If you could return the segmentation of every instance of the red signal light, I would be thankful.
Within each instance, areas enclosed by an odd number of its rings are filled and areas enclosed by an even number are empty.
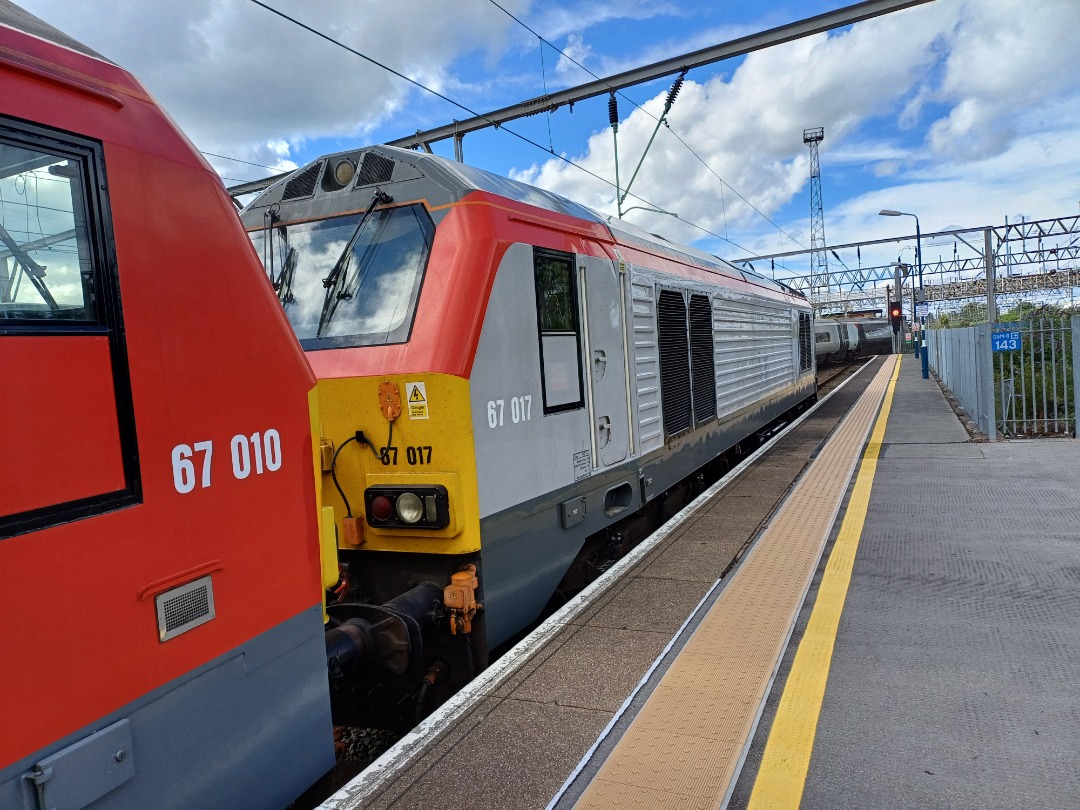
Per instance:
[[[898,334],[902,329],[902,306],[901,302],[891,302],[889,311],[890,315],[890,320],[893,332]]]
[[[372,498],[370,509],[370,514],[380,521],[387,521],[393,514],[393,504],[391,500],[382,494]]]

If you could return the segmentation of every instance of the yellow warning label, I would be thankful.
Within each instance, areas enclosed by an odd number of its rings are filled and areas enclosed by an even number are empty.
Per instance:
[[[426,397],[426,385],[422,382],[406,382],[406,388],[407,400],[410,419],[429,419],[427,395]]]

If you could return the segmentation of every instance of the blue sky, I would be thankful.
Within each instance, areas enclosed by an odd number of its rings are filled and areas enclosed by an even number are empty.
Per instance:
[[[643,198],[699,227],[641,210],[626,215],[637,224],[729,258],[809,247],[809,151],[802,141],[803,128],[824,126],[821,160],[826,241],[835,244],[910,234],[911,219],[879,217],[881,207],[916,212],[924,232],[1075,214],[1080,210],[1080,52],[1080,2],[1072,0],[936,0],[926,5],[691,72],[633,187]],[[469,116],[245,0],[105,0],[75,5],[68,0],[23,0],[23,6],[136,73],[201,148],[228,182],[264,176],[267,170],[226,158],[288,168],[335,150],[384,141]],[[754,2],[499,0],[501,5],[552,44],[545,45],[490,0],[415,0],[406,4],[327,0],[305,3],[265,0],[269,4],[481,113],[591,79],[559,54],[558,47],[600,77],[842,7],[844,2],[765,0]],[[614,212],[612,187],[505,132],[485,131],[465,137],[466,162],[544,186],[605,212]],[[606,97],[507,126],[604,178],[615,179]],[[624,181],[636,164],[656,120],[620,99],[620,165]],[[625,91],[634,102],[657,114],[671,83],[667,79]],[[903,245],[891,244],[862,253],[862,265],[890,262]],[[952,256],[955,239],[925,245],[926,259]],[[850,251],[841,254],[852,268],[861,260]],[[453,147],[446,141],[435,150],[448,155]]]

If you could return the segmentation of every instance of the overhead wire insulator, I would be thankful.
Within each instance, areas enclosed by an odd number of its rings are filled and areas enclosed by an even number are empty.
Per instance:
[[[665,102],[664,111],[665,116],[669,110],[680,92],[687,70],[683,69],[674,81],[670,89]]]
[[[672,105],[679,93],[683,84],[683,83],[686,72],[685,69],[674,81],[668,93],[666,104],[669,108]]]
[[[617,128],[619,119],[617,99],[613,90],[609,97],[608,107],[609,115],[609,123],[613,128]]]

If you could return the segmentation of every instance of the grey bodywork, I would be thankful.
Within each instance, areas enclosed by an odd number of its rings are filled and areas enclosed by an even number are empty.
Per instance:
[[[814,393],[814,365],[800,369],[799,314],[811,312],[804,300],[788,288],[693,248],[674,244],[620,220],[613,220],[551,192],[431,155],[382,146],[326,156],[273,185],[241,213],[245,226],[252,230],[269,224],[264,215],[272,210],[284,222],[311,220],[365,210],[377,189],[399,200],[425,200],[437,227],[451,205],[474,191],[490,192],[537,209],[583,220],[605,236],[575,253],[582,399],[579,407],[545,414],[532,244],[513,244],[504,253],[495,277],[469,379],[481,523],[481,577],[488,644],[497,645],[537,617],[588,536],[615,523]],[[660,290],[708,296],[712,312],[716,415],[673,438],[664,434],[656,301]],[[358,179],[339,189],[326,180],[343,158],[357,166]],[[634,265],[624,260],[619,248],[643,250],[655,266]],[[656,269],[671,261],[695,269],[685,276]],[[369,157],[384,168],[378,180],[364,170]],[[310,172],[310,188],[298,193],[294,179]],[[567,228],[576,244],[583,245],[581,227]],[[544,227],[560,231],[557,219],[548,217]]]
[[[496,275],[470,381],[480,509],[488,641],[496,644],[537,617],[588,536],[612,525],[746,437],[754,433],[815,392],[814,369],[799,369],[798,314],[809,307],[733,288],[721,275],[715,283],[699,282],[607,258],[577,255],[585,396],[582,408],[544,415],[532,246],[517,243],[507,251]],[[672,439],[664,435],[655,302],[660,288],[707,295],[712,304],[717,416]],[[507,406],[512,397],[532,397],[531,418],[512,421]],[[583,514],[568,522],[565,505],[583,500]],[[492,427],[491,407],[501,402],[503,418]],[[611,509],[612,491],[630,494]]]
[[[90,805],[96,810],[115,808],[260,808],[279,810],[335,765],[322,626],[322,608],[319,604],[216,659],[0,771],[0,808],[7,810],[40,810],[38,790],[30,778],[38,769],[45,777],[41,791],[45,807],[75,810]]]

